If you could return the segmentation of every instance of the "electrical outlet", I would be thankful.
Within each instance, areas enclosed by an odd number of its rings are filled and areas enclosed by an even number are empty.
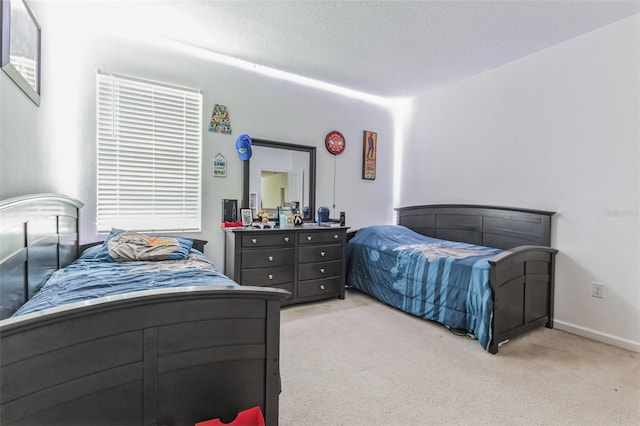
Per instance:
[[[595,282],[593,282],[592,285],[592,297],[599,298],[604,298],[604,294],[603,292],[604,288],[604,284]]]

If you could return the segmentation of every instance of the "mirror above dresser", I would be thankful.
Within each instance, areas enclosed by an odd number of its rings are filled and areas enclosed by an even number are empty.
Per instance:
[[[252,157],[244,162],[243,208],[250,208],[255,219],[258,210],[267,210],[275,215],[279,207],[295,207],[302,213],[304,208],[308,207],[309,215],[307,219],[312,221],[315,219],[316,165],[316,147],[273,141],[261,139],[252,139]]]

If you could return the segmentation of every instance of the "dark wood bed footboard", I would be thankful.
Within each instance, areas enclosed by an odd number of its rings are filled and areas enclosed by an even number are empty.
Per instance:
[[[553,328],[553,305],[555,257],[557,250],[549,247],[531,246],[522,246],[502,252],[488,261],[491,266],[490,277],[490,284],[492,289],[494,305],[492,328],[492,338],[488,351],[493,354],[497,353],[499,344],[538,326],[544,325],[549,328]]]
[[[10,425],[193,425],[197,422],[218,418],[228,423],[241,411],[259,405],[269,426],[278,424],[280,307],[283,300],[290,295],[287,291],[267,287],[229,286],[185,287],[133,292],[75,303],[15,317],[9,317],[36,292],[54,271],[73,262],[78,256],[78,220],[81,201],[57,194],[37,194],[0,201],[0,423]]]
[[[192,425],[197,422],[219,417],[229,423],[238,412],[253,406],[260,406],[269,425],[276,425],[278,421],[280,303],[289,293],[278,289],[246,287],[193,287],[139,292],[74,304],[0,321],[0,374],[1,378],[0,407],[3,424],[56,425],[132,424]]]

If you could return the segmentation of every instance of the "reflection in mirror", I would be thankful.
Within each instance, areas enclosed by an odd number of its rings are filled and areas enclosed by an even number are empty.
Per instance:
[[[259,200],[259,209],[274,209],[280,206],[285,206],[289,199],[288,174],[287,172],[268,171],[262,169],[261,174],[261,190],[257,197]]]
[[[315,147],[254,139],[251,159],[245,162],[244,204],[246,208],[250,208],[255,218],[259,210],[266,210],[275,218],[279,207],[291,207],[302,214],[304,207],[308,207],[309,215],[306,219],[313,220],[315,205]]]

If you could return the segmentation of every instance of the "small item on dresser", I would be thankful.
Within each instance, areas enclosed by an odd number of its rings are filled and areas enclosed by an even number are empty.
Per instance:
[[[233,222],[237,221],[238,203],[236,199],[222,199],[222,217],[224,222]]]
[[[322,222],[329,222],[329,216],[330,212],[329,208],[325,206],[322,206],[318,208],[318,215],[317,222],[319,226]]]
[[[253,224],[253,228],[266,229],[272,229],[276,227],[276,222],[270,221],[266,221],[268,222],[254,222]]]
[[[335,227],[337,228],[341,226],[339,222],[335,221],[330,221],[328,222],[322,222],[317,226],[324,227]]]
[[[340,226],[345,226],[346,222],[346,217],[345,212],[340,212],[340,222],[339,220]]]
[[[242,210],[241,208],[241,217],[242,225],[245,226],[251,226],[253,222],[253,212],[251,209],[247,209],[243,208]]]
[[[302,215],[298,214],[294,214],[294,226],[299,226],[303,224],[303,220]]]
[[[243,226],[242,222],[229,221],[227,222],[221,222],[221,228],[230,228],[241,227]]]
[[[258,219],[262,222],[265,223],[269,221],[269,216],[267,211],[265,210],[259,210],[257,214]]]
[[[293,218],[293,214],[290,208],[286,207],[284,207],[280,210],[279,217],[279,227],[282,228],[292,228],[294,225]]]

